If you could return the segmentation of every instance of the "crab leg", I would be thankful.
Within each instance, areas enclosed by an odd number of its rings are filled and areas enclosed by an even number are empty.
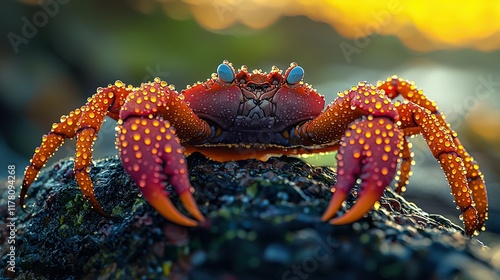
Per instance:
[[[423,136],[435,158],[439,161],[447,178],[456,202],[462,212],[466,233],[470,236],[474,235],[474,231],[480,229],[479,215],[474,205],[473,192],[469,187],[467,183],[467,172],[462,157],[458,154],[458,150],[455,145],[452,135],[448,129],[442,124],[436,115],[432,114],[427,110],[411,102],[397,105],[402,128],[409,127],[419,127]],[[475,204],[482,205],[481,197],[477,197],[480,203]]]
[[[186,210],[199,221],[204,221],[204,217],[200,212],[191,194],[192,187],[189,181],[184,151],[178,138],[185,140],[209,138],[211,130],[208,124],[197,117],[183,100],[181,96],[164,82],[156,78],[154,83],[145,84],[128,96],[126,101],[120,113],[117,142],[123,166],[139,186],[147,201],[165,218],[178,224],[189,226],[195,226],[197,222],[181,214],[174,206],[169,197],[170,193],[165,190],[165,184],[170,183],[175,191],[179,196]],[[179,127],[176,132],[172,127]]]
[[[85,106],[70,112],[67,116],[61,116],[61,123],[54,123],[49,133],[43,136],[41,145],[35,149],[35,152],[29,164],[26,168],[20,194],[20,203],[24,209],[26,196],[28,190],[33,181],[35,181],[41,168],[43,168],[55,152],[64,142],[67,139],[73,138],[76,134],[78,127],[78,123],[82,113],[85,109]]]
[[[488,218],[488,202],[487,193],[485,185],[484,177],[482,173],[479,169],[479,165],[473,158],[464,148],[458,138],[454,137],[453,139],[458,153],[462,158],[466,168],[466,176],[469,188],[472,192],[473,197],[476,209],[478,213],[478,224],[477,228],[480,229]]]
[[[303,144],[312,144],[329,143],[341,140],[341,144],[337,154],[338,168],[337,182],[333,189],[334,195],[322,218],[325,221],[331,219],[338,210],[350,191],[354,186],[357,179],[361,179],[361,192],[360,197],[354,206],[344,215],[330,221],[334,224],[343,224],[352,222],[360,218],[371,209],[374,204],[381,196],[384,189],[391,181],[395,173],[403,139],[402,134],[395,123],[397,116],[395,107],[385,95],[373,86],[362,83],[343,93],[318,117],[298,127],[294,133],[294,139]]]
[[[128,91],[121,82],[117,81],[114,85],[110,85],[104,89],[100,88],[96,94],[89,98],[87,104],[71,112],[67,115],[61,117],[61,122],[54,123],[50,132],[42,137],[42,142],[41,146],[36,148],[34,155],[26,169],[21,191],[20,200],[21,205],[25,207],[24,202],[28,189],[37,176],[40,170],[59,147],[63,144],[65,140],[77,136],[74,171],[75,171],[75,176],[82,192],[96,210],[101,214],[106,216],[104,211],[94,196],[93,187],[87,170],[90,165],[92,156],[92,146],[106,114],[111,117],[116,118],[119,109],[123,103]]]
[[[449,124],[445,121],[445,117],[443,113],[439,112],[435,102],[426,97],[422,90],[419,90],[413,83],[397,77],[398,76],[392,76],[385,81],[377,83],[377,87],[384,90],[387,96],[393,99],[401,95],[406,99],[424,108],[429,110],[432,115],[435,115],[440,125],[448,130],[448,134],[452,137],[456,149],[455,151],[463,161],[466,171],[466,177],[468,186],[472,193],[479,220],[477,228],[481,228],[487,218],[488,205],[487,196],[483,174],[479,169],[479,166],[472,156],[468,153],[460,142],[455,131],[452,130]],[[421,133],[418,129],[415,132],[415,128],[405,128],[405,135]]]
[[[400,155],[401,161],[401,166],[397,173],[396,183],[396,187],[395,191],[399,194],[404,192],[409,181],[410,176],[412,175],[411,168],[414,162],[413,157],[411,150],[412,144],[408,141],[406,137],[404,137],[402,148]]]

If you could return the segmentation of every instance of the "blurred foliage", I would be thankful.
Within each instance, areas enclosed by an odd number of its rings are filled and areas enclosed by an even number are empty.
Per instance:
[[[3,2],[0,12],[0,31],[4,35],[0,45],[0,110],[4,119],[0,124],[0,165],[17,164],[20,176],[35,147],[39,145],[41,137],[60,116],[81,105],[96,89],[118,79],[135,85],[158,76],[181,89],[186,85],[209,78],[221,61],[228,58],[237,67],[243,64],[269,71],[273,64],[285,69],[292,61],[298,62],[306,71],[306,82],[313,84],[330,101],[341,91],[363,79],[373,83],[395,73],[412,80],[439,104],[471,153],[475,155],[486,175],[492,205],[500,205],[499,196],[500,167],[496,164],[500,158],[500,125],[498,117],[500,81],[498,41],[498,3],[489,1],[467,3],[419,1],[262,1],[256,0],[182,1],[166,0],[117,1],[24,0]],[[416,165],[415,174],[409,189],[429,190],[428,196],[444,197],[433,206],[455,209],[447,187],[436,190],[433,186],[446,184],[440,169],[423,142],[417,139],[414,146]],[[107,120],[96,143],[95,158],[114,153],[114,123]],[[70,156],[74,151],[74,141],[64,146],[55,158]],[[323,164],[334,164],[332,156],[321,158]],[[0,170],[0,176],[4,176],[7,170]]]
[[[136,8],[144,12],[154,11],[157,5],[161,5],[170,17],[181,19],[193,15],[199,23],[207,29],[218,30],[229,28],[238,22],[255,29],[265,28],[273,24],[283,16],[302,15],[314,20],[327,23],[343,36],[350,38],[369,36],[375,33],[397,36],[404,44],[413,49],[420,50],[433,50],[443,48],[460,48],[465,47],[481,50],[495,50],[499,48],[500,22],[496,20],[500,15],[500,2],[494,0],[466,2],[458,3],[452,0],[437,1],[373,0],[343,1],[328,0],[318,1],[290,0],[273,1],[251,0],[192,0],[176,1],[143,0],[133,2]]]

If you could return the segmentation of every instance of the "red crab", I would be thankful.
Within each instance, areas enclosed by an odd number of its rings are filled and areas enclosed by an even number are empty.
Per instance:
[[[284,73],[275,66],[268,73],[257,70],[248,73],[246,65],[237,71],[225,60],[207,82],[198,82],[179,93],[171,86],[157,78],[138,87],[126,86],[119,80],[105,88],[98,88],[97,93],[88,99],[87,104],[62,117],[43,138],[26,170],[21,192],[21,202],[23,206],[29,186],[36,178],[39,171],[62,143],[69,138],[77,137],[74,171],[78,185],[95,210],[106,215],[94,195],[92,182],[89,176],[94,141],[106,115],[118,121],[117,145],[123,166],[140,188],[146,200],[167,219],[181,225],[194,226],[204,220],[191,194],[192,188],[188,178],[185,155],[198,151],[215,160],[223,161],[256,158],[264,160],[274,154],[297,155],[337,150],[338,180],[332,190],[334,194],[322,218],[333,224],[346,224],[357,220],[370,210],[394,177],[400,161],[397,191],[403,191],[410,175],[412,156],[407,138],[416,134],[422,134],[435,158],[439,161],[448,180],[457,205],[461,209],[466,233],[471,236],[479,231],[487,218],[487,197],[483,176],[477,164],[461,144],[456,134],[445,121],[435,104],[410,82],[394,76],[374,86],[363,82],[339,94],[338,98],[325,108],[324,97],[303,81],[304,70],[294,62]],[[361,180],[361,192],[357,203],[343,216],[333,217],[358,179]],[[173,205],[165,188],[166,183],[171,184],[187,210],[196,220],[184,216]],[[405,99],[403,103],[390,101],[399,96]]]

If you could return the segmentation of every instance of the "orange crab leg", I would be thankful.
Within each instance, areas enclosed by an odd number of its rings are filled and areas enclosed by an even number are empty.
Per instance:
[[[419,89],[412,82],[399,78],[395,75],[394,75],[385,81],[379,81],[377,84],[377,88],[384,90],[385,94],[391,99],[394,99],[400,96],[404,97],[407,100],[427,109],[433,113],[437,113],[438,108],[435,102],[431,100]],[[402,162],[398,174],[399,178],[395,185],[396,189],[396,192],[400,193],[404,192],[412,174],[411,172],[412,158],[410,148],[411,143],[408,142],[405,137],[405,141],[401,155]],[[407,128],[403,130],[405,136],[415,135],[420,133],[420,129],[416,126],[411,128]]]
[[[59,147],[63,144],[65,140],[78,136],[74,169],[76,178],[84,196],[88,199],[93,207],[102,215],[106,215],[95,198],[92,183],[88,174],[88,168],[91,162],[92,145],[100,128],[106,114],[116,119],[118,111],[129,92],[121,82],[117,81],[114,85],[110,85],[104,89],[100,88],[96,94],[89,98],[87,104],[71,112],[65,116],[61,116],[61,123],[54,123],[51,130],[48,134],[43,136],[41,146],[36,148],[34,156],[30,161],[30,165],[26,169],[21,191],[20,201],[24,208],[24,202],[28,189],[37,176],[40,170]]]
[[[26,168],[22,185],[20,197],[20,204],[25,208],[25,202],[26,194],[33,181],[35,181],[41,168],[45,166],[47,161],[64,142],[67,138],[73,138],[76,134],[78,126],[78,122],[81,116],[81,113],[85,106],[81,108],[72,111],[66,116],[61,116],[61,123],[54,123],[50,132],[42,137],[42,142],[40,146],[35,149],[34,155],[30,161],[30,164]]]
[[[165,218],[178,224],[189,226],[196,226],[197,222],[181,214],[174,206],[169,197],[170,193],[165,190],[165,184],[170,183],[175,191],[179,195],[186,210],[199,221],[204,221],[204,218],[200,212],[191,194],[192,187],[189,181],[187,167],[183,149],[179,139],[186,141],[193,139],[207,139],[211,134],[211,130],[208,124],[197,117],[190,109],[181,96],[164,82],[158,79],[153,83],[144,84],[128,96],[120,114],[117,145],[120,151],[120,156],[124,167],[139,186],[147,201]],[[173,128],[174,124],[181,128],[176,131]]]
[[[322,218],[325,221],[330,220],[340,208],[341,204],[355,184],[357,179],[361,179],[361,191],[359,200],[346,214],[329,221],[334,224],[343,224],[352,222],[360,218],[371,209],[374,204],[381,196],[385,188],[392,180],[396,171],[397,163],[401,149],[402,133],[395,124],[397,113],[395,107],[385,95],[373,86],[361,83],[356,87],[343,93],[318,117],[300,126],[295,130],[293,139],[302,144],[310,145],[335,142],[341,140],[341,144],[337,154],[338,168],[337,182],[333,189],[334,193],[329,205]]]
[[[423,136],[435,158],[439,161],[447,178],[456,202],[462,212],[466,233],[470,236],[474,235],[474,231],[480,229],[478,218],[479,216],[477,211],[473,204],[473,193],[467,184],[467,173],[465,167],[464,162],[459,154],[450,131],[442,124],[436,115],[432,114],[427,110],[411,102],[401,104],[397,106],[400,118],[402,128],[411,127],[419,127]]]
[[[409,183],[409,179],[412,174],[411,167],[414,163],[412,154],[411,149],[412,144],[408,141],[406,137],[404,137],[402,148],[400,155],[401,161],[401,166],[397,173],[399,178],[397,178],[396,187],[395,191],[399,194],[403,193],[406,189],[406,185]]]
[[[466,168],[466,176],[468,185],[472,192],[475,205],[475,207],[478,212],[479,217],[478,228],[481,228],[486,220],[488,219],[488,204],[487,193],[485,185],[484,177],[482,173],[479,169],[479,166],[472,156],[466,151],[464,147],[461,143],[458,138],[454,137],[453,139],[458,153],[463,160]]]
[[[456,150],[455,152],[462,158],[465,166],[468,185],[472,192],[472,194],[478,214],[478,229],[482,227],[487,218],[488,205],[487,196],[483,174],[479,169],[479,166],[472,156],[468,153],[460,142],[455,131],[452,130],[449,124],[445,121],[445,117],[443,113],[439,112],[436,103],[426,97],[422,90],[418,89],[412,82],[399,78],[396,76],[392,76],[385,81],[377,83],[377,87],[384,90],[387,96],[393,99],[401,95],[406,99],[430,111],[431,114],[435,115],[441,127],[447,129],[453,140]],[[416,133],[414,128],[407,128],[404,135],[409,135],[408,130],[412,134],[419,134],[418,127]]]

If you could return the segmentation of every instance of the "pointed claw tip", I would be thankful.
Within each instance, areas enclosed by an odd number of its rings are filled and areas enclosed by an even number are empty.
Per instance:
[[[189,191],[186,191],[179,195],[180,198],[182,203],[188,212],[200,222],[204,222],[205,220],[204,216],[201,213],[192,195]]]
[[[347,193],[338,191],[334,193],[334,194],[330,201],[330,202],[322,217],[321,218],[323,222],[330,220],[341,207],[342,203],[345,199],[347,197]]]
[[[143,189],[143,193],[145,198],[153,208],[154,208],[166,219],[179,225],[193,227],[198,225],[198,222],[185,216],[178,211],[174,206],[172,202],[168,197],[166,193],[162,192],[148,192]],[[182,201],[182,195],[181,198]]]
[[[347,224],[352,223],[358,220],[362,217],[362,215],[359,217],[350,217],[353,215],[349,215],[349,212],[346,212],[344,215],[337,217],[329,221],[330,224],[335,225],[343,225]]]
[[[375,193],[371,192],[365,192],[351,208],[343,215],[335,218],[330,221],[331,224],[338,225],[346,224],[354,222],[362,218],[365,214],[369,212],[381,196]]]
[[[326,222],[331,218],[329,214],[328,216],[327,213],[324,213],[321,218],[322,221],[325,222]]]
[[[189,227],[193,227],[198,226],[199,223],[186,217],[183,217],[187,220],[179,221],[173,221],[174,223],[184,226]]]
[[[338,219],[344,216],[340,216],[336,218],[329,221],[330,224],[335,225],[342,225],[347,223],[340,223],[339,224]]]

